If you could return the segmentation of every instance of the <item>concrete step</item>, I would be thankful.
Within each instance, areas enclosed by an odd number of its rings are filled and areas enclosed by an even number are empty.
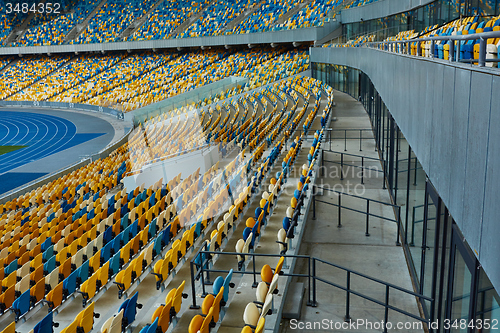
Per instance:
[[[139,29],[147,20],[150,14],[160,6],[164,1],[165,0],[157,0],[157,2],[150,8],[148,12],[134,21],[126,28],[124,30],[120,35],[119,37],[121,40],[125,40],[127,38]]]
[[[285,303],[282,314],[282,318],[287,319],[300,319],[304,296],[305,290],[304,283],[300,282],[294,282],[290,284],[289,289],[285,298]]]
[[[179,25],[171,34],[172,38],[175,38],[175,36],[183,32],[192,24],[196,21],[204,14],[205,10],[215,2],[218,0],[212,0],[196,14],[195,14],[191,16],[184,22]]]
[[[94,9],[85,19],[82,23],[78,24],[75,25],[64,38],[63,44],[68,44],[71,40],[75,40],[85,29],[87,27],[89,22],[103,5],[105,4],[107,0],[102,0]]]
[[[242,22],[264,4],[266,3],[266,0],[262,0],[255,3],[253,5],[246,9],[239,15],[230,22],[227,25],[223,30],[222,34],[231,30]]]
[[[297,13],[302,9],[306,7],[312,1],[310,0],[305,0],[305,1],[297,5],[291,9],[278,19],[277,23],[275,24],[282,24],[288,20],[291,17]]]

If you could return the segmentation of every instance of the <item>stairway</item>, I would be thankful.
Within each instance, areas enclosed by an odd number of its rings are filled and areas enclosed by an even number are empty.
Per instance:
[[[255,3],[243,12],[230,22],[227,25],[223,30],[222,34],[231,30],[242,22],[253,13],[261,7],[266,1],[267,0],[263,0]]]
[[[82,23],[78,24],[75,25],[65,37],[63,43],[64,44],[68,44],[71,40],[75,40],[85,29],[90,21],[101,7],[105,4],[107,0],[102,0],[94,9],[85,19]]]
[[[186,21],[181,24],[173,31],[171,35],[173,38],[180,33],[186,30],[187,28],[201,17],[207,8],[217,1],[218,0],[212,0],[196,14],[189,17]]]
[[[278,19],[277,24],[277,25],[282,24],[288,20],[290,18],[301,10],[306,7],[310,4],[312,0],[307,0],[297,5],[282,16]]]
[[[150,14],[160,6],[164,1],[165,0],[157,0],[157,1],[150,9],[147,13],[137,19],[133,22],[120,34],[119,38],[120,40],[124,40],[137,31],[147,20]]]
[[[14,28],[4,41],[4,45],[8,46],[12,46],[11,44],[19,40],[25,33],[27,29],[27,27],[29,23],[34,16],[35,15],[34,13],[30,13],[20,26]]]

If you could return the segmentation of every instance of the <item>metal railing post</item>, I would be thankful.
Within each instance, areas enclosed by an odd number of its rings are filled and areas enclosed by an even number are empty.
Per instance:
[[[338,193],[338,228],[341,228],[342,227],[341,220],[341,193]]]
[[[397,225],[397,236],[396,245],[399,246],[401,245],[400,240],[401,221],[401,206],[397,206],[398,208]]]
[[[344,155],[345,154],[341,153],[341,167],[340,171],[341,175],[340,180],[343,180],[344,179],[343,170],[343,165]]]
[[[308,260],[308,301],[306,305],[308,306],[312,306],[313,302],[312,304],[311,296],[312,292],[311,283],[311,257],[309,257]]]
[[[346,145],[347,135],[347,130],[344,130],[345,134],[344,139],[344,151],[347,151]]]
[[[321,175],[323,178],[324,174],[324,150],[321,150],[321,156],[322,154],[321,158],[322,156],[321,161]]]
[[[255,256],[253,255],[252,254],[253,266],[253,283],[252,288],[257,288],[258,284],[256,278],[256,272],[255,268],[256,268],[255,260]]]
[[[360,140],[359,145],[360,143],[359,150],[360,151],[362,151],[362,129],[360,129]]]
[[[329,145],[330,149],[328,150],[331,150],[332,138],[332,131],[330,128],[329,133]]]
[[[412,246],[414,246],[414,239],[415,223],[415,217],[416,209],[417,208],[413,207],[412,212],[412,229],[411,240],[409,245]]]
[[[415,55],[420,56],[421,56],[421,42],[419,41],[417,41],[417,54]]]
[[[316,218],[316,206],[315,191],[315,187],[317,186],[313,185],[313,194],[312,192],[313,198],[312,196],[313,204],[313,215],[312,219],[315,220]]]
[[[454,61],[455,57],[455,41],[453,40],[449,40],[450,42],[449,57],[449,61]]]
[[[434,55],[435,49],[435,41],[433,40],[432,39],[430,47],[430,51],[431,55],[430,56],[431,58],[435,58],[435,53]]]
[[[190,307],[190,309],[198,309],[201,307],[196,304],[196,295],[195,286],[194,267],[194,263],[191,261],[190,263],[191,275],[192,299],[192,304]]]
[[[456,52],[456,56],[455,61],[459,62],[460,60],[461,43],[462,42],[458,40],[457,43]]]
[[[369,227],[370,205],[370,200],[367,200],[367,204],[366,219],[366,227],[365,236],[370,236],[369,231]]]
[[[346,313],[344,319],[345,322],[349,322],[351,321],[350,312],[350,282],[351,284],[350,277],[350,271],[347,271],[346,293]]]
[[[203,296],[207,295],[205,288],[204,271],[204,263],[203,256],[200,252],[201,261],[201,265],[200,269],[201,269],[200,273],[202,286],[202,294]]]
[[[362,155],[361,160],[361,169],[362,167],[361,176],[361,184],[364,184],[364,175],[365,171],[364,166],[364,158]]]
[[[389,285],[386,285],[385,305],[384,320],[384,333],[387,333],[388,312],[389,310],[388,306],[389,304]]]
[[[312,264],[312,286],[313,296],[312,307],[316,307],[317,306],[316,295],[316,259],[315,261],[313,257]]]
[[[478,63],[479,67],[485,67],[486,59],[486,41],[485,39],[481,37],[480,40],[479,56]]]

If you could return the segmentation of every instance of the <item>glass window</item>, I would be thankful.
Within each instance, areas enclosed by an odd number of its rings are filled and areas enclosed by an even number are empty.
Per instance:
[[[482,268],[481,269],[479,274],[478,293],[477,297],[476,318],[479,321],[480,320],[484,323],[488,322],[492,325],[497,322],[500,318],[500,298],[498,294],[493,287],[493,286]],[[480,331],[483,333],[487,333],[497,331],[497,329],[488,329],[484,328]],[[497,326],[497,328],[500,324],[500,322]]]

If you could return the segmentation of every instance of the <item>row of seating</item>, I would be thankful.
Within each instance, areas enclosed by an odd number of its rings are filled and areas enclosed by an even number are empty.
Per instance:
[[[0,99],[3,99],[21,90],[60,67],[71,58],[68,56],[63,55],[59,56],[50,57],[42,56],[27,56],[25,61],[18,61],[2,71],[0,74]]]
[[[72,12],[51,18],[46,14],[39,16],[50,20],[44,23],[36,22],[30,22],[31,27],[27,29],[27,30],[17,42],[13,43],[13,46],[31,46],[54,45],[58,45],[63,44],[64,39],[74,26],[82,23],[85,19],[95,8],[99,4],[100,0],[79,0],[72,9]]]
[[[96,271],[95,269],[99,266],[99,260],[91,265],[90,272],[97,271],[86,281],[87,276],[79,278],[83,281],[80,292],[84,295],[84,304],[89,300],[102,285],[106,283],[107,279],[118,271],[119,267],[123,267],[132,256],[138,252],[137,249],[144,247],[140,244],[146,244],[148,240],[148,227],[153,236],[155,232],[161,225],[156,225],[156,219],[144,228],[141,232],[122,248],[115,255],[111,257],[114,248],[120,248],[120,243],[124,243],[126,239],[133,236],[137,230],[137,223],[141,221],[142,217],[139,217],[134,224],[129,226],[110,242],[100,250],[100,262],[105,262],[107,258],[111,258],[107,263]],[[74,283],[65,280],[62,285],[63,287],[62,291],[63,293],[62,297],[60,296],[61,292],[55,289],[53,296],[50,291],[46,298],[51,308],[57,307],[62,302],[62,298],[66,298],[68,294],[74,293]],[[140,266],[148,267],[155,252],[151,244],[146,251],[145,257],[142,253],[132,260],[128,267],[133,267],[136,274],[140,275]],[[118,283],[119,287],[119,292],[122,292],[125,287],[123,281],[120,279],[124,276],[123,272],[127,273],[128,268],[119,272],[116,279],[122,283]],[[147,211],[149,222],[156,215],[158,215],[156,209],[150,215],[151,209],[147,210],[147,207],[143,207],[143,211]],[[104,235],[106,238],[106,232],[116,230],[116,234],[120,229],[116,229],[117,224],[123,223],[124,219],[118,222],[112,227],[108,227]],[[154,197],[158,200],[160,192],[156,191]],[[152,202],[153,195],[145,202]],[[159,203],[162,203],[165,198],[165,195]],[[130,228],[131,235],[127,232]],[[128,213],[124,218],[127,220]],[[75,265],[73,269],[79,266]],[[130,255],[128,250],[130,247]],[[104,269],[103,273],[100,269]],[[131,216],[134,214],[131,211]],[[176,227],[171,230],[176,230]],[[121,240],[118,243],[117,239]],[[135,261],[139,264],[134,264]],[[90,269],[87,264],[87,269]],[[74,274],[73,272],[70,276]]]
[[[65,268],[61,271],[57,271],[58,274],[63,274],[64,280],[60,281],[59,282],[59,278],[57,283],[54,288],[58,286],[61,282],[62,284],[62,290],[67,289],[67,294],[71,294],[70,291],[71,291],[73,287],[72,279],[81,278],[81,279],[85,278],[85,276],[80,274],[86,270],[84,269],[79,269],[81,270],[77,273],[71,272],[72,271]],[[130,266],[127,266],[127,262],[130,262],[130,260],[127,261],[125,260],[127,256],[127,251],[122,251],[120,247],[120,255],[116,257],[116,253],[113,257],[115,258],[111,258],[107,261],[112,261],[110,260],[113,259],[113,263],[112,264],[115,265],[115,262],[118,262],[118,268],[119,266],[120,262],[119,258],[123,262],[122,267],[123,268],[128,269],[124,267],[126,266],[128,267]],[[112,198],[117,200],[112,201],[111,204],[113,205],[113,209],[111,209],[110,213],[115,214],[116,210],[114,209],[120,208],[120,211],[124,206],[118,207],[115,206],[118,201],[120,201],[120,203],[125,202],[124,197],[126,196],[122,194],[119,195],[121,196],[115,197]],[[104,232],[109,232],[112,236],[115,229],[115,234],[117,234],[120,230],[121,229],[116,229],[118,226],[116,222],[112,225],[110,225],[106,227],[107,228],[102,227]],[[67,209],[71,209],[71,217],[75,216],[75,221],[79,220],[81,215],[80,216],[80,217],[77,215],[82,214],[80,212],[81,210],[79,205],[78,210],[73,210],[77,206],[70,208]],[[77,192],[83,187],[79,187],[81,188],[76,191],[74,187],[73,190],[67,191],[66,190],[63,194],[61,191],[61,195],[66,195],[64,194],[69,193],[68,196],[69,200],[70,199],[76,196],[74,195],[79,195]],[[58,293],[61,288],[59,286],[57,294],[57,299],[53,297],[46,297],[48,298],[48,302],[52,302],[54,306],[55,304],[59,303],[59,293]],[[111,208],[110,201],[108,200],[104,200],[106,201],[103,201],[103,205],[100,205],[101,209],[106,209],[106,213],[108,213],[107,209]],[[75,269],[77,270],[81,267],[74,262],[70,262],[70,264],[68,264],[66,260],[64,263],[64,267],[71,267],[71,263],[73,264]],[[186,216],[185,218],[179,218],[179,224],[183,223],[187,223],[185,221],[190,219]],[[138,258],[137,255],[141,256],[140,255],[139,251],[134,251],[133,253],[136,257],[131,260]],[[149,206],[142,209],[146,210],[142,213],[147,213],[149,210]],[[140,193],[135,193],[135,197],[133,193],[130,199],[138,196],[139,194]],[[132,202],[129,199],[128,194],[127,196],[127,205],[128,209],[128,202]],[[149,218],[145,218],[146,221],[151,221],[152,217],[152,215]],[[262,151],[258,151],[256,150],[257,155],[262,154]],[[113,244],[117,244],[116,239],[112,239]],[[81,191],[81,193],[84,193],[86,186],[87,188],[86,184],[83,188],[84,190]],[[120,215],[114,215],[114,217],[118,218],[122,216]],[[81,227],[80,222],[84,222],[81,219],[78,224],[80,228]],[[147,234],[148,237],[149,236],[149,232],[145,232],[147,233],[143,233],[143,236]],[[71,274],[75,274],[71,277],[71,280],[67,280],[70,276]],[[55,256],[60,255],[60,259],[62,259],[62,254],[61,256],[58,252]],[[151,196],[149,196],[144,199],[148,199],[151,200]],[[116,282],[125,284],[122,282],[124,281],[116,281]],[[130,232],[128,235],[129,239],[131,238]],[[72,205],[74,201],[69,201],[72,203],[68,205]],[[126,227],[124,224],[125,229],[129,227],[128,224]],[[139,199],[139,203],[145,202],[140,200]],[[129,254],[127,259],[131,259]],[[65,276],[67,271],[69,276]],[[104,206],[104,202],[108,204],[105,204],[108,206]],[[51,278],[56,275],[53,273],[55,275],[51,275]],[[110,222],[108,217],[107,222]],[[141,195],[141,199],[143,199],[142,194]],[[151,211],[151,214],[155,213]],[[107,217],[111,215],[107,214]],[[112,266],[110,262],[109,266]],[[67,283],[64,283],[65,279]],[[125,292],[127,288],[124,288]],[[53,295],[57,293],[53,292]],[[97,267],[98,266],[91,266],[93,267]],[[79,204],[83,203],[83,201]],[[98,207],[94,207],[92,208],[96,208]],[[120,224],[121,226],[121,222],[120,220]],[[68,229],[68,233],[70,229]],[[104,239],[104,235],[103,233],[103,237]],[[143,246],[143,250],[144,252],[144,248]],[[131,266],[135,266],[137,265],[133,265]],[[148,230],[151,230],[151,226],[150,229]],[[120,233],[123,232],[122,230]],[[136,239],[138,238],[133,237]],[[103,267],[98,267],[100,268],[102,268]],[[87,281],[86,279],[84,282]],[[112,227],[111,228],[111,229],[108,228]],[[127,246],[126,243],[125,246]],[[63,287],[67,286],[66,287],[66,288]],[[158,193],[160,192],[155,192]],[[17,207],[17,202],[16,205]],[[75,226],[76,228],[76,223]],[[145,229],[140,229],[143,230]],[[122,238],[123,240],[123,235]],[[84,248],[80,249],[81,250]],[[56,302],[53,301],[55,300]]]
[[[276,24],[278,20],[290,10],[299,4],[303,2],[302,0],[288,1],[285,2],[276,0],[265,0],[256,11],[255,11],[240,23],[230,30],[225,32],[225,34],[234,34],[251,33],[267,31]]]
[[[21,101],[32,100],[39,100],[37,101],[49,100],[61,102],[72,102],[72,98],[67,95],[73,92],[71,88],[79,85],[85,82],[91,82],[92,78],[114,66],[114,65],[125,58],[123,53],[118,55],[98,55],[91,57],[80,55],[73,59],[61,68],[50,75],[46,76],[20,92],[9,97],[8,100],[17,100]]]
[[[249,0],[239,0],[227,1],[217,0],[210,4],[199,19],[192,24],[184,31],[177,36],[181,38],[188,37],[213,36],[221,34],[223,30],[230,21],[234,19],[250,6],[251,4]]]
[[[361,6],[378,1],[380,0],[352,0],[350,3],[346,4],[345,8],[347,9],[350,8]]]
[[[70,44],[86,44],[93,43],[112,42],[117,40],[122,32],[133,22],[147,13],[150,8],[154,5],[155,1],[151,0],[142,1],[136,0],[131,1],[111,0],[107,0],[106,2],[91,19],[85,29],[76,39],[71,41]]]
[[[250,77],[250,84],[232,88],[228,91],[205,99],[201,104],[219,100],[296,73],[308,68],[307,51],[294,51],[282,49],[274,49],[269,53],[267,49],[257,48],[243,51],[213,50],[197,51],[179,56],[173,52],[157,53],[144,52],[130,55],[120,54],[106,56],[100,55],[78,56],[63,64],[70,59],[63,57],[30,57],[28,62],[22,61],[17,62],[2,73],[4,90],[0,97],[18,101],[27,100],[85,103],[116,108],[127,111],[171,97],[235,74],[241,74]],[[28,74],[20,79],[16,72],[24,71],[29,68]]]
[[[315,26],[322,26],[324,22],[329,20],[329,14],[332,10],[342,4],[342,0],[313,0],[309,5],[303,8],[298,12],[284,22],[284,23],[275,25],[271,30],[286,30],[293,29],[310,27]]]
[[[120,333],[126,331],[129,326],[134,322],[137,314],[137,309],[140,309],[144,306],[138,302],[138,291],[132,297],[126,300],[122,303],[118,309],[117,314],[109,318],[104,323],[101,328],[101,333]]]
[[[209,0],[187,0],[173,1],[165,0],[160,6],[150,13],[146,21],[139,29],[129,36],[127,40],[132,41],[139,40],[166,39],[174,37],[173,34],[176,28],[192,16],[197,14],[209,4]]]
[[[393,52],[411,54],[411,55],[437,58],[447,60],[453,60],[466,61],[475,59],[479,59],[479,39],[472,39],[465,41],[461,41],[439,40],[434,43],[435,49],[431,50],[432,43],[429,41],[423,42],[411,42],[410,48],[403,44],[389,44],[387,50]],[[500,16],[489,18],[484,18],[480,16],[472,16],[458,19],[439,27],[435,26],[427,27],[422,33],[417,33],[413,31],[404,31],[393,37],[387,38],[386,41],[401,41],[426,37],[442,37],[458,35],[472,35],[484,32],[496,31],[500,31]],[[487,38],[486,59],[499,59],[500,38]],[[453,42],[455,51],[460,45],[460,52],[458,60],[455,53],[450,54],[451,45]],[[485,66],[492,67],[497,67],[497,62],[487,62]]]

